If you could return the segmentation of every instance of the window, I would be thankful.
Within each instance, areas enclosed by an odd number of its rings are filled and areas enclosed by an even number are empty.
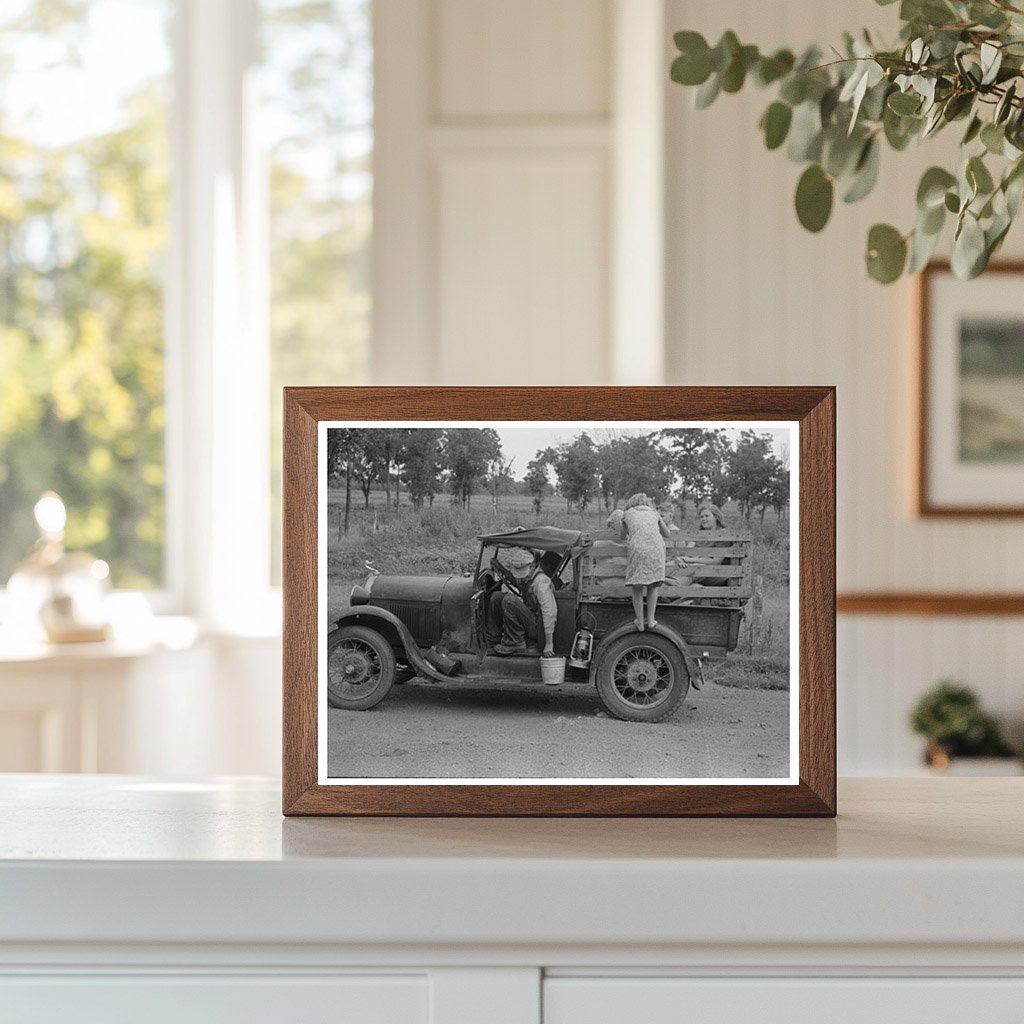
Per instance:
[[[271,561],[276,582],[280,556],[281,389],[284,385],[365,383],[367,378],[370,322],[370,254],[372,183],[372,48],[370,0],[329,0],[317,4],[296,0],[263,0],[262,129],[269,162],[270,363]]]
[[[164,582],[165,522],[163,268],[168,236],[168,123],[171,83],[170,0],[87,0],[74,4],[9,0],[0,15],[0,511],[0,586],[36,538],[31,509],[44,489],[58,490],[69,508],[67,545],[92,551],[110,564],[113,582],[119,587],[156,588]]]
[[[369,350],[372,115],[371,0],[8,0],[0,13],[0,540],[0,587],[35,539],[31,508],[44,489],[58,490],[68,505],[67,545],[106,559],[115,587],[171,591],[171,605],[233,630],[258,619],[269,628],[273,595],[280,555],[280,390],[286,384],[365,382]]]

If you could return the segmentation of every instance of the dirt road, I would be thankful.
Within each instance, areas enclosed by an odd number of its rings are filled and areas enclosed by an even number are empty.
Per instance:
[[[719,687],[709,682],[702,691],[690,690],[672,719],[656,724],[626,723],[607,716],[591,688],[577,684],[554,687],[526,686],[499,690],[430,684],[418,680],[395,687],[382,703],[368,712],[329,710],[328,772],[332,776],[391,778],[447,777],[452,778],[746,778],[783,777],[789,773],[789,692]]]

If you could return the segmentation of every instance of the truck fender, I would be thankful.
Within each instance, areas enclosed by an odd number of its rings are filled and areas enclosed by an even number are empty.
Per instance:
[[[405,624],[394,614],[384,609],[366,605],[361,605],[352,608],[337,618],[334,623],[335,628],[347,625],[360,625],[377,631],[394,646],[394,638],[397,637],[408,661],[416,669],[417,673],[434,681],[445,682],[448,678],[436,670],[424,659]]]
[[[690,685],[697,689],[702,688],[703,678],[700,660],[694,657],[686,641],[675,631],[659,623],[654,629],[645,631],[654,633],[668,640],[676,647],[683,659],[690,677]],[[632,623],[625,623],[601,638],[591,662],[590,675],[590,682],[596,684],[596,672],[602,658],[609,645],[624,636],[632,633],[642,636]]]

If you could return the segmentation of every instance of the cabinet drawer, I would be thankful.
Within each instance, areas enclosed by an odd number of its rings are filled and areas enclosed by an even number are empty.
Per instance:
[[[428,1024],[428,983],[425,975],[351,975],[320,977],[289,975],[262,977],[255,975],[210,976],[205,974],[189,976],[124,975],[0,977],[0,1019],[21,1024],[52,1024],[63,1019],[84,1024],[112,1024],[140,1020],[148,1024],[288,1024],[299,1020],[304,1024]]]
[[[1019,1024],[1024,1018],[1024,978],[903,979],[887,978],[863,979],[837,978],[747,979],[656,977],[549,977],[544,984],[544,1024],[678,1024],[700,1020],[701,1024],[728,1024],[751,1019],[763,1024],[790,1024],[801,1019],[821,1024],[958,1024],[966,1020],[984,1020],[986,1024]]]

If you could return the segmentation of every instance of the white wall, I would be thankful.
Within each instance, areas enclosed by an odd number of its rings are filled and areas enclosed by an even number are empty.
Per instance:
[[[883,288],[867,279],[862,260],[866,230],[877,220],[911,228],[917,177],[957,140],[940,138],[903,154],[884,152],[879,191],[854,207],[839,204],[822,235],[809,235],[796,222],[791,197],[801,169],[763,147],[756,123],[771,94],[754,89],[720,98],[705,112],[692,109],[692,90],[667,86],[667,381],[690,384],[835,384],[838,389],[838,574],[840,590],[1024,591],[1024,522],[921,521],[909,512],[914,381],[910,373],[914,323],[913,282]],[[1018,731],[1024,718],[1024,620],[1016,619],[839,618],[839,716],[840,772],[847,774],[896,774],[914,767],[920,746],[904,724],[919,693],[944,675],[964,679]],[[763,48],[837,42],[843,29],[885,26],[875,38],[894,39],[895,8],[880,9],[865,0],[778,0],[770,5],[744,0],[669,0],[669,29],[694,28],[715,41],[726,27]],[[1006,255],[1021,255],[1022,233],[1016,228],[1006,246]]]

